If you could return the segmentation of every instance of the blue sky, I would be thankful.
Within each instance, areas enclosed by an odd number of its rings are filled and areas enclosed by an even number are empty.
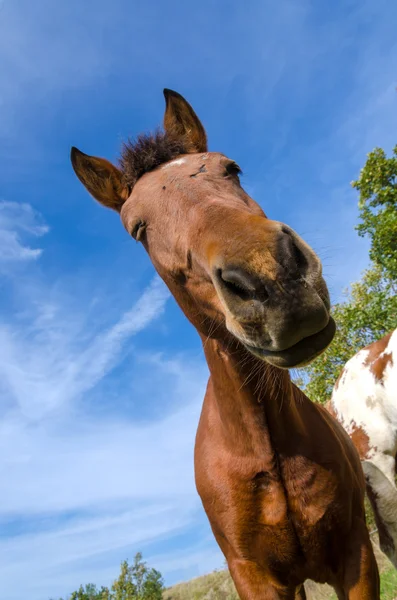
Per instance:
[[[312,243],[322,257],[333,300],[341,299],[343,290],[367,265],[367,244],[355,234],[357,196],[348,183],[356,177],[368,151],[378,144],[390,152],[397,130],[397,4],[391,0],[296,1],[154,1],[0,0],[0,466],[2,489],[0,504],[0,576],[3,600],[44,600],[66,594],[84,582],[107,584],[117,575],[119,562],[141,550],[148,561],[162,571],[168,584],[198,575],[222,565],[223,559],[216,547],[194,487],[192,457],[194,436],[207,376],[199,341],[158,279],[142,248],[129,239],[117,216],[94,203],[73,174],[69,161],[70,146],[115,160],[122,140],[160,125],[164,113],[163,86],[179,91],[191,102],[206,127],[211,150],[223,152],[238,162],[244,170],[243,184],[271,218],[286,222]]]

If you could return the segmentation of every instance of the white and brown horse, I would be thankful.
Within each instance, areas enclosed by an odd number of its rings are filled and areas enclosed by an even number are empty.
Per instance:
[[[397,443],[397,329],[361,350],[347,362],[334,388],[331,400],[326,408],[338,419],[350,436],[360,455],[367,485],[367,493],[373,509],[378,529],[381,548],[397,569],[397,488],[395,483]]]

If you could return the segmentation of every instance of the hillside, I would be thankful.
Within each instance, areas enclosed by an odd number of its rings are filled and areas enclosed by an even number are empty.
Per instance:
[[[166,600],[239,600],[230,576],[227,570],[219,570],[207,575],[193,579],[190,581],[179,584],[169,588],[164,592],[163,599]],[[382,592],[381,596],[382,600],[397,600],[397,571],[393,568],[388,560],[380,551],[378,545],[374,542],[374,547],[376,556],[381,573],[382,587]],[[319,585],[310,581],[305,584],[308,600],[335,600],[336,597],[331,589],[325,585]]]

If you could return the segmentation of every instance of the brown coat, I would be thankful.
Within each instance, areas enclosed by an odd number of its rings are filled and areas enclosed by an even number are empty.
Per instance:
[[[140,137],[135,144],[127,144],[123,151],[120,170],[105,160],[72,150],[72,163],[78,177],[99,202],[119,212],[125,229],[145,247],[156,269],[200,335],[211,374],[196,439],[195,466],[197,487],[217,541],[226,557],[241,600],[305,599],[303,583],[306,578],[333,584],[340,598],[352,600],[378,600],[379,578],[365,522],[363,501],[364,480],[356,450],[340,426],[325,410],[309,401],[291,382],[286,368],[303,365],[321,353],[331,341],[336,327],[329,313],[329,297],[318,256],[288,225],[268,219],[258,204],[240,187],[239,167],[223,154],[207,152],[206,132],[189,104],[179,94],[166,90],[165,133]]]

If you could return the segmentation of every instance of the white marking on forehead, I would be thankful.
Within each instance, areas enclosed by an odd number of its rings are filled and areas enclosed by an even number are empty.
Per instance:
[[[163,169],[165,169],[175,165],[181,165],[185,163],[187,159],[183,158],[179,158],[165,164],[162,168]]]
[[[205,155],[204,153],[201,157],[202,160],[204,161],[208,159],[209,155],[207,152]]]

